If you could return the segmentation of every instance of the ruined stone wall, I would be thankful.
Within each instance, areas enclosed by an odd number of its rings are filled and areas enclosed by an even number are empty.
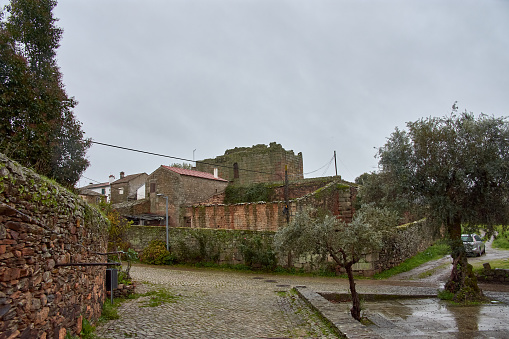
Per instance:
[[[341,181],[341,177],[330,177],[316,178],[304,179],[296,181],[289,181],[289,186],[288,191],[289,199],[296,199],[312,193],[321,188],[334,181]],[[284,200],[285,188],[284,183],[279,186],[274,188],[274,193],[277,200]]]
[[[263,202],[226,205],[222,204],[202,206],[196,206],[186,207],[181,214],[183,218],[179,222],[181,227],[245,230],[268,231],[275,231],[286,225],[286,217],[283,212],[285,207],[285,201],[277,201],[268,203]],[[303,197],[290,201],[289,208],[291,216],[306,207],[327,210],[346,222],[351,222],[354,213],[353,202],[356,196],[356,187],[346,182],[332,182]]]
[[[15,163],[0,153],[0,338],[64,338],[67,332],[76,335],[81,331],[82,317],[93,320],[100,316],[104,296],[105,266],[74,267],[61,265],[77,263],[105,262],[105,257],[93,253],[106,251],[106,234],[107,222],[97,210],[84,202],[77,196],[58,185]]]
[[[285,165],[288,165],[289,180],[297,180],[303,178],[303,167],[302,152],[295,155],[293,151],[286,151],[281,145],[274,142],[267,146],[262,144],[247,148],[243,147],[227,150],[224,155],[211,159],[207,159],[197,162],[196,170],[205,172],[212,173],[214,168],[218,168],[219,177],[226,179],[240,185],[262,182],[283,182],[285,177]]]
[[[398,265],[407,259],[423,251],[430,246],[441,237],[440,231],[424,219],[397,227],[395,232],[390,236],[385,238],[383,246],[379,253],[376,253],[365,256],[361,261],[353,266],[354,271],[361,272],[367,276],[371,276],[382,271],[389,269]]]

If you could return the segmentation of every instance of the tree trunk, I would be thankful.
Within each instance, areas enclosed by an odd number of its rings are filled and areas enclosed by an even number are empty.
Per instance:
[[[361,307],[359,297],[356,291],[353,273],[352,267],[352,263],[350,263],[344,266],[348,276],[350,286],[350,290],[352,299],[352,304],[351,313],[352,317],[358,321],[362,320],[361,319]]]
[[[451,244],[451,256],[453,260],[451,274],[444,289],[454,294],[454,300],[459,302],[484,300],[484,296],[480,288],[478,287],[476,278],[472,271],[472,266],[468,264],[466,253],[461,237],[461,221],[460,217],[455,217],[452,223],[448,227]]]

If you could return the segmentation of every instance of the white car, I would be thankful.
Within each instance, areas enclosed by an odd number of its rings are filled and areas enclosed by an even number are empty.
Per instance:
[[[485,246],[485,244],[482,240],[480,236],[476,234],[462,234],[461,237],[463,243],[468,256],[469,255],[471,255],[480,256],[486,253]]]

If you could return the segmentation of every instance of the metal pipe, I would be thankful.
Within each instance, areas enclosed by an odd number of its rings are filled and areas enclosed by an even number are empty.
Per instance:
[[[72,266],[120,266],[121,264],[122,263],[115,262],[112,262],[108,263],[73,263],[59,264],[55,264],[55,267]]]

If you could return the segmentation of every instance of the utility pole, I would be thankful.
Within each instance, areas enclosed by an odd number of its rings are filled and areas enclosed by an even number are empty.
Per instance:
[[[337,168],[336,155],[336,151],[334,151],[334,155],[335,169],[335,173],[337,177],[338,175]]]
[[[290,217],[289,204],[289,196],[288,177],[288,165],[285,165],[285,188],[284,192],[285,198],[285,208],[286,220],[288,224],[289,222]]]

